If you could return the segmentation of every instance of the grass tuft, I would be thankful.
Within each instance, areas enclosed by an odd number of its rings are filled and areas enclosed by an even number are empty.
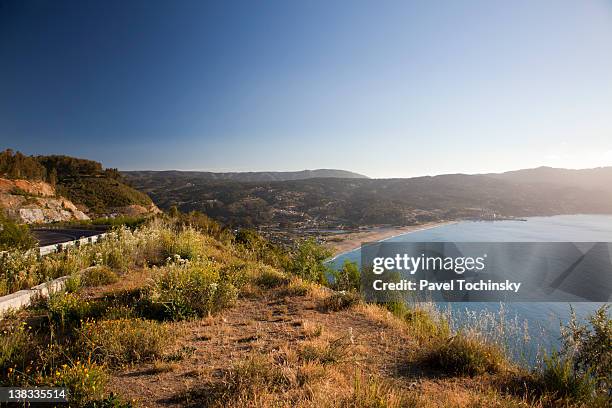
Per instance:
[[[458,334],[446,340],[440,340],[434,341],[429,345],[429,349],[425,354],[422,362],[433,368],[442,370],[444,373],[454,375],[467,375],[472,376],[487,373],[499,373],[507,364],[503,352],[495,346],[487,343],[476,337],[468,334],[458,333]]]
[[[113,366],[119,366],[131,363],[154,360],[162,357],[167,349],[174,341],[169,328],[166,324],[140,319],[120,319],[118,320],[107,320],[96,322],[86,322],[78,332],[79,342],[83,348],[83,352],[96,361]]]
[[[114,283],[118,281],[118,277],[116,273],[112,271],[109,267],[103,266],[96,266],[85,269],[81,275],[80,282],[81,286],[86,287],[92,287],[106,285]]]
[[[332,312],[336,312],[340,311],[345,310],[359,303],[361,299],[360,294],[353,292],[336,292],[331,295],[323,299],[319,308],[323,311]]]

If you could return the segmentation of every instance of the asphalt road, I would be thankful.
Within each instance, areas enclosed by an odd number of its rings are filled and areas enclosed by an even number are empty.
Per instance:
[[[32,229],[31,232],[39,242],[39,246],[53,245],[99,234],[105,232],[104,230],[84,229]]]

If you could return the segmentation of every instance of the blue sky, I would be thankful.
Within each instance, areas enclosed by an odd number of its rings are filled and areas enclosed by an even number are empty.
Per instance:
[[[0,1],[0,147],[10,147],[28,154],[66,154],[98,160],[106,166],[124,169],[183,169],[222,171],[295,170],[310,168],[343,168],[376,177],[405,177],[425,174],[490,172],[546,165],[577,168],[612,165],[612,0],[470,1],[186,1]]]

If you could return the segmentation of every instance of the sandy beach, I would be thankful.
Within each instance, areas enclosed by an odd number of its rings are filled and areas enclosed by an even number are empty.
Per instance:
[[[382,240],[404,234],[433,228],[444,225],[456,223],[456,221],[441,221],[409,226],[397,227],[388,227],[374,228],[369,230],[336,235],[327,237],[327,245],[334,251],[334,256],[346,252],[359,248],[363,242],[373,242]]]

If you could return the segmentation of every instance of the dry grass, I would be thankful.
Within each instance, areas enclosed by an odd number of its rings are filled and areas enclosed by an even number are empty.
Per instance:
[[[114,249],[111,240],[98,247],[103,253],[91,262],[126,272],[114,283],[98,274],[92,287],[78,288],[77,292],[52,298],[40,312],[49,314],[55,323],[69,322],[63,343],[47,344],[50,336],[24,332],[15,337],[0,336],[3,370],[20,362],[18,355],[32,344],[32,334],[45,348],[37,351],[55,350],[53,357],[72,358],[77,348],[80,356],[90,356],[100,385],[108,375],[108,390],[117,391],[124,400],[138,399],[142,406],[287,407],[548,407],[560,402],[505,381],[507,366],[501,352],[480,339],[462,335],[453,337],[439,316],[414,308],[393,309],[364,303],[353,292],[335,292],[317,284],[305,281],[241,253],[238,247],[188,229],[177,235],[165,225],[147,226],[150,235],[121,231],[126,242]],[[66,381],[87,400],[102,395],[86,381],[85,370],[66,362]],[[169,315],[177,320],[189,317],[186,321],[167,323],[143,319],[156,303],[177,313]],[[219,295],[219,285],[230,282],[234,289],[230,301]],[[57,268],[72,268],[72,260],[66,259]],[[580,406],[570,401],[567,406]]]
[[[320,304],[320,310],[328,312],[336,312],[344,310],[349,308],[360,303],[361,299],[358,293],[352,292],[334,292],[323,299]]]
[[[427,348],[422,354],[421,363],[432,368],[438,369],[447,374],[452,375],[478,375],[486,373],[498,373],[510,365],[506,359],[502,350],[495,346],[482,341],[482,340],[470,335],[460,333],[447,339],[440,339],[431,341]]]

